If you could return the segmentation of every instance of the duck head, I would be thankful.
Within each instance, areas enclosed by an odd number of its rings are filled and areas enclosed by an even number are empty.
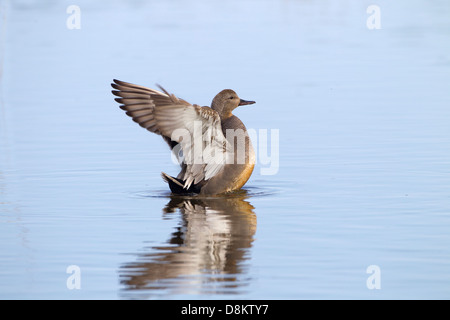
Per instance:
[[[256,102],[254,101],[249,101],[241,99],[238,96],[233,90],[229,89],[225,89],[216,95],[213,100],[211,106],[212,109],[218,112],[222,119],[230,117],[232,115],[232,111],[239,106],[253,104]]]

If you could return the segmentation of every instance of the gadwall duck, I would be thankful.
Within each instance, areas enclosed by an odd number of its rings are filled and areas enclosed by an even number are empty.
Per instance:
[[[253,171],[255,163],[255,153],[245,126],[239,118],[231,113],[236,107],[256,103],[252,101],[247,101],[239,98],[233,90],[225,89],[215,96],[210,107],[201,107],[179,98],[159,86],[162,91],[152,89],[114,79],[111,85],[115,90],[111,92],[120,98],[114,99],[119,103],[122,110],[143,128],[162,136],[176,156],[182,169],[176,178],[163,172],[162,177],[168,184],[173,194],[190,194],[213,195],[225,193],[240,189],[249,179]]]

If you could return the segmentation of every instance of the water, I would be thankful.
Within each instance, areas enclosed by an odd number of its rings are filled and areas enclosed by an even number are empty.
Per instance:
[[[450,88],[450,6],[447,1],[235,1],[160,2],[130,1],[76,1],[81,10],[81,30],[66,28],[68,1],[1,1],[0,192],[0,298],[5,299],[381,299],[450,299]],[[113,100],[109,85],[113,78],[149,86],[158,83],[189,102],[208,105],[216,93],[225,88],[233,88],[243,99],[256,100],[257,104],[236,109],[235,114],[257,133],[279,129],[279,166],[275,175],[264,175],[262,169],[269,167],[258,148],[258,164],[244,190],[226,198],[171,198],[159,172],[178,173],[161,138],[142,129],[125,116]],[[380,7],[381,29],[367,29],[368,7],[374,3]],[[379,266],[380,289],[367,289],[368,266]],[[69,289],[67,268],[73,264],[80,269],[80,289]]]

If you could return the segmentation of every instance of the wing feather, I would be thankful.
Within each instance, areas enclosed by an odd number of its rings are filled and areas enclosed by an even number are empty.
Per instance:
[[[184,188],[188,189],[193,184],[197,184],[203,181],[211,179],[221,171],[227,162],[227,157],[230,157],[230,147],[222,131],[220,116],[216,111],[208,107],[202,107],[192,104],[169,93],[159,85],[160,91],[121,81],[115,79],[112,87],[117,90],[112,91],[114,95],[120,97],[115,99],[131,118],[141,126],[154,133],[161,135],[173,149],[175,142],[180,144],[184,157],[182,167]]]

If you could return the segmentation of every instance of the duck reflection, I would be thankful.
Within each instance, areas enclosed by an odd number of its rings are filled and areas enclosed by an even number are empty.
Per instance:
[[[137,261],[122,266],[120,272],[121,283],[126,291],[141,290],[170,291],[167,293],[223,293],[239,291],[248,281],[245,276],[246,265],[256,228],[256,217],[253,206],[246,200],[247,196],[246,191],[242,190],[232,196],[208,198],[182,197],[173,197],[163,210],[164,216],[180,213],[181,223],[172,234],[166,245],[156,247],[146,248],[138,256]]]

